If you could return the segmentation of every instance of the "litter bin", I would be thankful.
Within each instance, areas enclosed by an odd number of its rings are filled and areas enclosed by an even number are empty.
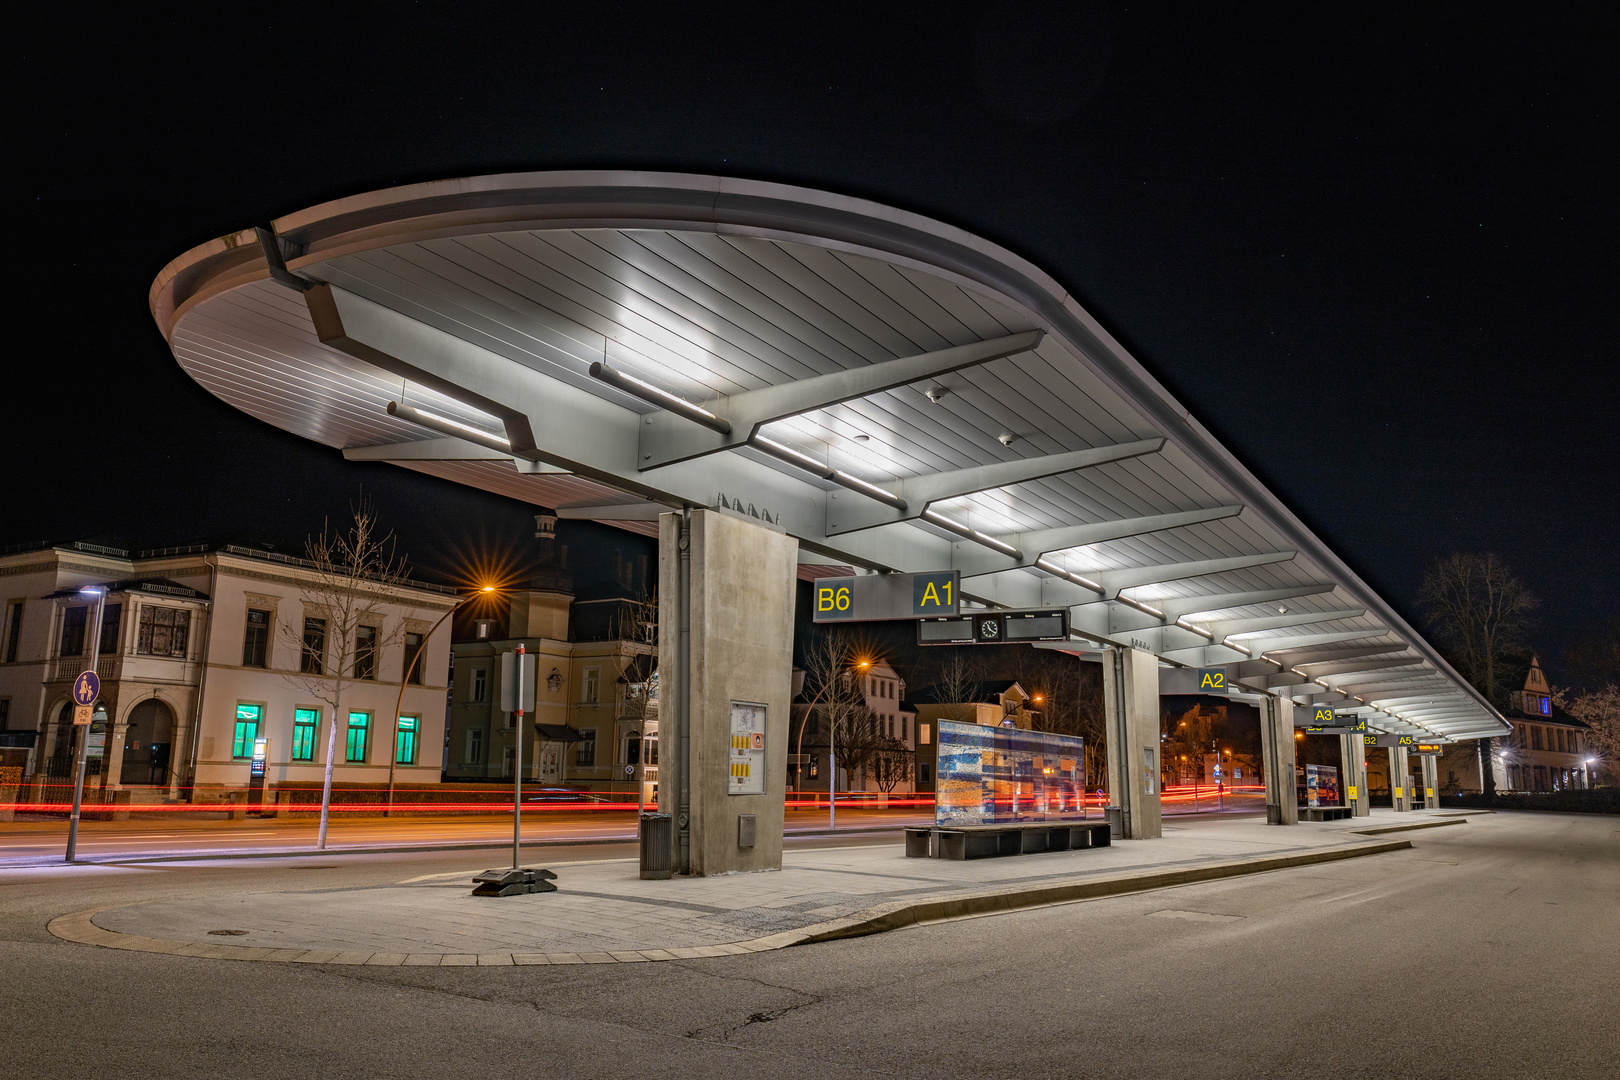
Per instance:
[[[640,835],[640,878],[658,880],[671,879],[673,864],[673,824],[672,815],[667,813],[650,813],[641,815],[639,823]]]

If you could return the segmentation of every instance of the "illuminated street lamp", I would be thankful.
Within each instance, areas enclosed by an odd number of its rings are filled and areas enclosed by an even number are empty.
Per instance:
[[[75,861],[77,833],[81,814],[83,790],[86,772],[88,744],[93,724],[93,715],[92,724],[74,725],[83,727],[84,731],[79,740],[74,791],[65,856],[65,861],[71,863]],[[87,585],[78,590],[81,594],[96,597],[89,651],[89,671],[94,672],[98,664],[100,637],[107,588],[101,585]],[[94,702],[76,702],[83,706],[92,706]]]
[[[403,672],[394,713],[394,737],[391,743],[387,799],[384,817],[391,816],[394,798],[395,772],[398,756],[398,728],[404,692],[412,673],[416,669],[427,649],[428,642],[434,632],[461,607],[471,601],[497,592],[494,585],[485,585],[457,602],[439,618],[423,637],[421,644]],[[521,731],[515,736],[521,738]]]

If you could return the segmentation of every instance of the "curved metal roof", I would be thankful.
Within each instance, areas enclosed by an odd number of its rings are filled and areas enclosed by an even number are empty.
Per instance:
[[[151,309],[182,367],[213,394],[264,421],[364,459],[385,460],[543,506],[648,532],[654,513],[672,506],[721,506],[773,521],[826,561],[901,572],[960,568],[966,595],[996,606],[1068,606],[1084,639],[1148,649],[1174,665],[1230,665],[1249,688],[1363,713],[1380,730],[1460,739],[1506,733],[1508,725],[1432,648],[1220,444],[1052,278],[1012,253],[954,227],[870,202],[795,187],[704,176],[623,172],[557,172],[476,177],[389,189],[330,202],[196,247],[167,265],[151,287]]]

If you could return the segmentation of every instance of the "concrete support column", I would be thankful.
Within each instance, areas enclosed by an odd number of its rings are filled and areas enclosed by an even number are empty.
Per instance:
[[[1359,732],[1341,736],[1341,762],[1346,773],[1341,779],[1346,806],[1351,808],[1355,817],[1370,816],[1370,801],[1367,790],[1367,773],[1365,761],[1365,736]]]
[[[1436,757],[1431,755],[1425,755],[1420,758],[1422,772],[1423,788],[1422,794],[1423,800],[1421,805],[1430,809],[1435,809],[1439,807],[1438,789],[1438,762]]]
[[[1403,747],[1393,746],[1389,748],[1393,808],[1399,812],[1412,810],[1412,790],[1407,750]]]
[[[781,868],[798,542],[771,527],[712,510],[660,516],[660,811],[675,813],[677,871],[695,876]],[[744,744],[740,760],[749,772],[741,783],[733,779],[733,706],[742,718],[763,718],[763,759]]]
[[[1115,835],[1124,839],[1145,839],[1162,837],[1162,815],[1160,789],[1161,720],[1158,658],[1142,650],[1109,648],[1104,659],[1104,696],[1107,719],[1107,755],[1111,819],[1115,819]]]
[[[1294,703],[1290,699],[1267,696],[1261,708],[1261,730],[1268,825],[1298,825],[1298,798],[1296,788],[1296,745],[1293,718]]]

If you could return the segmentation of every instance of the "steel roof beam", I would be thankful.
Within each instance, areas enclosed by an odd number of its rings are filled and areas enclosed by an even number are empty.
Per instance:
[[[1041,330],[1030,331],[886,361],[717,398],[706,405],[696,405],[597,361],[590,366],[591,376],[661,408],[643,417],[637,461],[638,470],[652,469],[747,445],[766,424],[1034,349],[1045,335]]]
[[[826,535],[832,536],[919,518],[934,503],[1159,452],[1167,440],[1154,438],[1128,443],[904,478],[888,482],[883,485],[906,503],[904,510],[868,499],[851,498],[841,492],[828,493]]]

